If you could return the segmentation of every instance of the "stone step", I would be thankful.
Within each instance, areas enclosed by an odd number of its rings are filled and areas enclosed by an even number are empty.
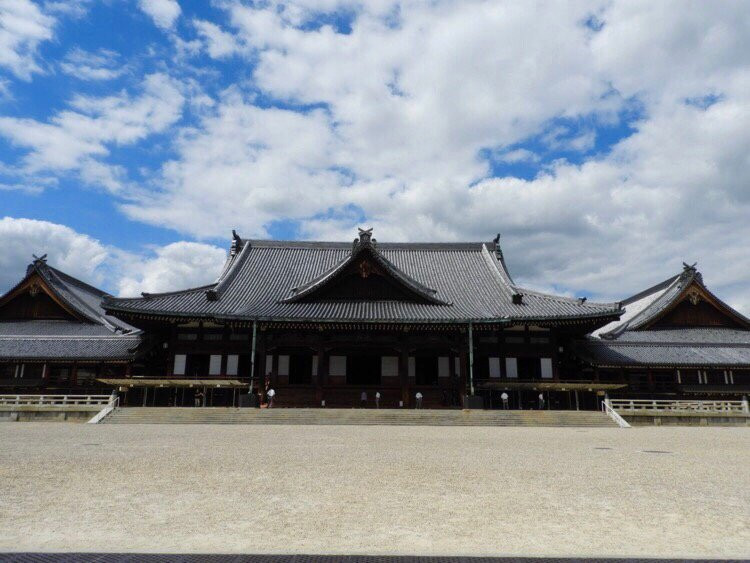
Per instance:
[[[550,426],[612,427],[617,425],[603,413],[591,411],[486,411],[430,410],[318,409],[244,409],[217,407],[195,408],[153,407],[129,407],[117,409],[101,422],[109,424],[228,424],[321,425],[419,425],[442,426]]]

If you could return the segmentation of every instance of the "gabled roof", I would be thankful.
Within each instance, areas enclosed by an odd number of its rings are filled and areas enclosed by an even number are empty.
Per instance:
[[[710,292],[703,282],[702,276],[695,267],[685,264],[682,272],[623,301],[624,313],[621,318],[606,325],[584,340],[576,343],[576,353],[585,361],[598,367],[701,367],[733,368],[750,366],[750,321]],[[704,300],[731,321],[732,327],[722,326],[709,327],[697,326],[666,327],[658,322],[687,299],[696,303],[700,300]]]
[[[126,361],[133,358],[134,351],[141,341],[140,330],[106,313],[101,306],[101,300],[106,294],[102,291],[48,265],[43,256],[30,264],[23,279],[0,298],[0,308],[26,292],[41,291],[50,296],[58,306],[68,314],[68,319],[24,319],[0,320],[0,359],[41,361],[48,360],[107,360]]]
[[[750,320],[745,317],[716,296],[704,285],[702,276],[695,266],[685,264],[682,272],[656,285],[626,299],[622,303],[624,310],[623,315],[618,319],[593,332],[592,335],[605,339],[617,338],[626,331],[643,330],[648,328],[685,299],[691,288],[700,291],[705,297],[709,298],[713,305],[723,313],[734,320],[740,325],[750,329]]]
[[[22,280],[0,298],[0,308],[24,291],[32,279],[38,279],[42,284],[41,289],[49,294],[63,308],[74,317],[83,322],[89,322],[99,324],[114,332],[130,332],[137,329],[120,320],[111,316],[102,308],[101,303],[106,293],[47,264],[46,255],[41,258],[36,258],[27,268],[26,274]]]
[[[382,268],[384,272],[394,283],[413,295],[416,301],[420,301],[431,304],[448,305],[448,303],[436,297],[437,291],[432,289],[412,278],[402,271],[377,250],[375,242],[371,237],[372,229],[359,229],[359,238],[354,241],[351,254],[329,270],[309,281],[291,289],[291,294],[280,301],[287,303],[292,303],[304,300],[314,300],[316,295],[321,293],[323,289],[331,285],[344,274],[347,269],[356,264],[368,266],[368,258]],[[369,275],[367,266],[361,270],[364,278]]]
[[[306,321],[407,322],[465,322],[469,321],[528,322],[558,322],[562,321],[599,323],[620,316],[618,304],[602,304],[530,291],[516,286],[507,271],[497,243],[374,243],[365,230],[367,242],[359,238],[354,246],[350,243],[250,240],[232,243],[235,250],[216,284],[187,290],[160,294],[147,294],[140,298],[105,298],[104,307],[109,312],[128,319],[178,320],[183,319]],[[363,252],[384,269],[388,276],[414,295],[414,301],[383,300],[379,301],[316,301],[316,293]]]

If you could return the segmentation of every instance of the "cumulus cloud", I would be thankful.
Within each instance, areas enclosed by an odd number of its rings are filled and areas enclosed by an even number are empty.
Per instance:
[[[204,285],[216,280],[227,257],[226,250],[212,245],[182,241],[154,249],[146,257],[130,258],[128,265],[118,283],[118,291],[120,295],[137,295],[141,292],[158,292],[171,291]]]
[[[56,114],[47,122],[21,118],[0,117],[0,134],[17,146],[27,150],[19,166],[19,173],[30,175],[46,171],[58,172],[75,171],[88,183],[97,184],[113,191],[121,189],[123,172],[120,168],[108,165],[101,160],[109,154],[111,146],[132,144],[156,133],[163,131],[180,117],[184,98],[177,83],[166,75],[156,73],[144,78],[141,95],[134,97],[125,92],[105,97],[77,96],[70,103],[70,108]]]
[[[21,218],[5,217],[0,220],[0,239],[6,247],[0,258],[0,295],[7,291],[25,275],[27,265],[31,263],[34,255],[41,256],[46,254],[49,264],[76,277],[110,292],[126,295],[139,295],[141,291],[152,292],[172,290],[202,285],[212,282],[217,278],[226,259],[226,250],[211,245],[181,241],[161,247],[151,247],[139,252],[125,251],[116,247],[104,245],[99,241],[63,225],[50,222]]]
[[[33,260],[32,254],[39,256],[48,255],[49,263],[72,275],[98,285],[104,280],[101,268],[107,257],[107,250],[102,244],[87,235],[81,234],[68,227],[50,222],[19,218],[3,217],[0,221],[0,238],[3,242],[4,250],[0,255],[0,295],[8,290],[25,275],[26,268]]]
[[[167,30],[172,29],[181,12],[180,4],[175,0],[139,0],[139,6],[142,11],[152,18],[154,24],[162,29]]]
[[[17,77],[23,80],[30,80],[33,73],[42,71],[36,59],[39,44],[52,38],[55,19],[49,15],[45,14],[38,6],[29,0],[4,0],[0,5],[0,67],[4,67]]]

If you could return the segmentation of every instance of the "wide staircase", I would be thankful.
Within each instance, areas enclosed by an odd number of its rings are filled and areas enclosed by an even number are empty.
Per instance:
[[[477,426],[538,427],[618,427],[605,413],[594,411],[452,410],[327,409],[286,408],[268,409],[210,407],[206,408],[150,407],[127,407],[116,409],[100,422],[107,424],[265,424],[288,425],[368,425]]]

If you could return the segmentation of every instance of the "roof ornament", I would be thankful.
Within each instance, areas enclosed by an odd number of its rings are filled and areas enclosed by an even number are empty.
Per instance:
[[[583,305],[587,300],[587,297],[583,296],[585,297],[580,297],[578,298],[579,304]]]
[[[243,242],[241,238],[233,228],[232,233],[232,237],[233,239],[231,245],[230,252],[230,256],[234,256],[239,253],[243,246]]]
[[[498,260],[503,260],[503,255],[502,250],[500,246],[500,243],[501,233],[497,233],[496,237],[493,239],[494,249],[496,256]]]
[[[34,254],[32,254],[33,259],[35,264],[44,263],[46,263],[47,259],[47,253],[46,253],[39,257]]]
[[[370,245],[374,245],[377,241],[374,239],[372,237],[373,228],[366,229],[358,228],[358,238],[353,240],[353,244],[352,251],[354,252],[359,246]]]

